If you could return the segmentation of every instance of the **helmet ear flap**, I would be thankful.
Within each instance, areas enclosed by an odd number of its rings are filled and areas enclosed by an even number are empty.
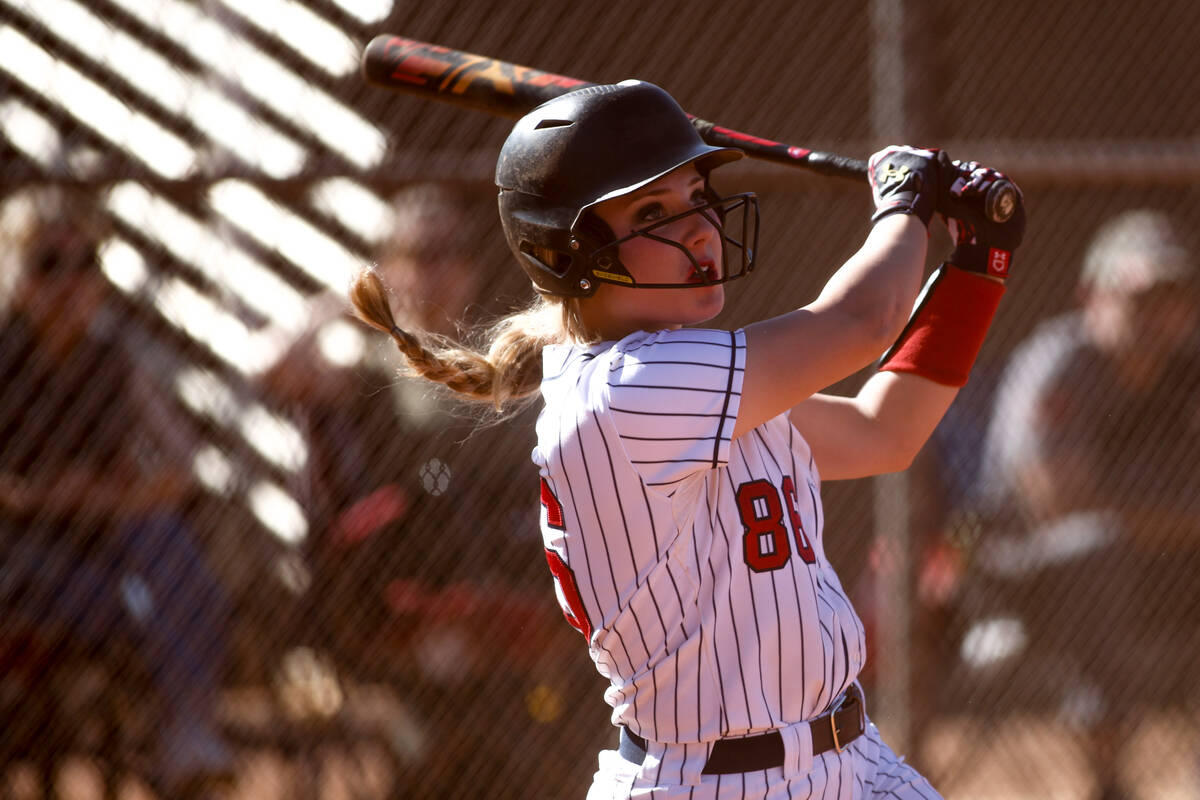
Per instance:
[[[579,268],[578,263],[587,258],[583,253],[569,253],[536,244],[527,240],[521,240],[518,249],[518,255],[527,274],[540,275],[544,278],[551,276],[558,288],[549,293],[565,296],[589,296],[595,292],[595,285],[581,280],[578,284],[565,285],[572,275],[582,275],[587,273],[586,266]],[[535,287],[539,287],[539,291],[548,291],[541,289],[535,280]]]
[[[575,238],[588,261],[585,273],[596,280],[624,285],[634,285],[634,280],[617,256],[616,242],[617,238],[610,226],[589,209],[584,213],[573,227]],[[603,255],[595,256],[602,251]]]
[[[537,245],[527,240],[522,240],[519,245],[520,254],[533,262],[537,262],[533,265],[540,270],[547,271],[559,278],[563,278],[570,270],[572,259],[570,255],[547,247]]]

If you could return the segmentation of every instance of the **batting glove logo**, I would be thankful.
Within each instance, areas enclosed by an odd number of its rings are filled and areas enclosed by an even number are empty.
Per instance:
[[[1003,250],[996,248],[990,248],[988,258],[988,270],[991,275],[1002,278],[1007,278],[1009,270],[1010,260],[1011,255],[1009,251]]]

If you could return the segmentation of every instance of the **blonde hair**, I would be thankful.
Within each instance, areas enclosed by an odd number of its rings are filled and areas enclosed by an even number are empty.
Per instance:
[[[576,301],[540,296],[527,307],[501,318],[483,332],[483,345],[477,349],[444,336],[423,332],[410,332],[397,326],[388,298],[388,291],[375,271],[368,267],[360,272],[351,287],[350,297],[358,316],[369,325],[389,335],[406,358],[411,374],[446,386],[464,399],[477,403],[488,403],[498,412],[535,396],[541,384],[542,348],[551,344],[591,341],[579,321]]]

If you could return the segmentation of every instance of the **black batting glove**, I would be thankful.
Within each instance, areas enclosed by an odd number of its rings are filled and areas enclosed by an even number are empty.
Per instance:
[[[1022,194],[1014,182],[1002,173],[973,161],[955,161],[949,162],[942,174],[942,190],[938,196],[937,211],[945,218],[956,247],[947,261],[961,269],[1000,278],[1007,278],[1013,254],[1023,239],[1026,220]],[[1001,179],[1010,182],[1016,190],[1016,206],[1007,220],[1001,223],[993,221],[988,215],[988,191]]]
[[[922,149],[905,146],[890,146],[872,155],[868,162],[868,176],[876,209],[872,217],[872,223],[894,213],[912,214],[918,217],[927,228],[935,210],[941,183],[940,172],[942,159],[937,150]]]

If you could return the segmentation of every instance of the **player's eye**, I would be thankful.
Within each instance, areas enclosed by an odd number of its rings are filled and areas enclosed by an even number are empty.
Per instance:
[[[667,215],[666,210],[662,203],[655,201],[636,208],[635,217],[638,222],[646,223],[665,218]]]

